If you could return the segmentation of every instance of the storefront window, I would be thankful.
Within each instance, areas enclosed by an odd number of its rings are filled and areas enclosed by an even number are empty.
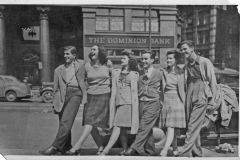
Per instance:
[[[149,31],[149,11],[145,10],[132,10],[132,31],[141,32],[145,32]],[[154,32],[159,32],[159,22],[157,17],[157,13],[156,11],[152,11],[151,14],[151,31]]]
[[[96,17],[96,30],[109,30],[109,18],[107,17]]]
[[[132,21],[132,31],[145,31],[145,29],[144,18],[133,18]]]
[[[152,18],[151,21],[151,31],[154,32],[158,32],[158,19],[154,18],[156,19]],[[146,19],[146,31],[149,31],[149,19]]]
[[[123,18],[121,17],[111,17],[110,20],[111,20],[110,23],[111,25],[110,26],[111,30],[116,30],[116,31],[120,30],[118,31],[123,31]]]
[[[96,24],[96,30],[99,31],[123,31],[124,27],[124,16],[123,9],[97,9]]]

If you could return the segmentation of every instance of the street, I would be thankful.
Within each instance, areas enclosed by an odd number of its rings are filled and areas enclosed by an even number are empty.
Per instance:
[[[40,156],[38,151],[46,148],[50,146],[54,139],[57,132],[58,126],[58,117],[53,112],[52,106],[53,105],[39,102],[15,102],[11,103],[7,102],[0,102],[0,128],[1,130],[0,135],[1,139],[0,148],[0,153],[6,156],[17,155],[36,155]],[[238,157],[238,146],[236,142],[234,146],[235,153],[220,154],[215,151],[215,144],[216,140],[212,140],[208,142],[210,143],[203,142],[203,157]],[[82,124],[82,112],[83,108],[80,108],[72,130],[73,137],[72,140],[73,143],[77,141],[81,134],[83,130]],[[81,151],[81,155],[94,155],[97,151],[97,147],[90,135],[85,142],[83,146],[83,150]],[[120,148],[115,148],[110,151],[109,155],[117,155],[123,150]],[[157,147],[157,151],[159,154],[162,148]],[[168,154],[170,156],[172,156],[172,151],[170,150]],[[179,150],[181,150],[182,143],[179,147]]]

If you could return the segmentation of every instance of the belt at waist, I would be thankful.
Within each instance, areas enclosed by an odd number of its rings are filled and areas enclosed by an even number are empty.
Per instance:
[[[143,101],[150,101],[154,100],[159,99],[159,97],[153,98],[149,98],[144,96],[142,97],[138,100]]]
[[[80,87],[78,86],[67,86],[67,88],[79,88],[80,90]]]
[[[203,82],[203,80],[201,79],[191,79],[190,78],[189,83],[194,83]]]
[[[79,95],[83,95],[82,91],[80,87],[81,86],[67,86],[66,89],[67,89],[67,93],[70,92],[78,92]]]

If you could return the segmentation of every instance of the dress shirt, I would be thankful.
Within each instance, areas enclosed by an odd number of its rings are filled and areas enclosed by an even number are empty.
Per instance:
[[[66,72],[67,87],[68,86],[74,86],[78,87],[79,86],[76,78],[75,71],[75,67],[74,63],[70,64],[69,66],[65,66]]]
[[[145,69],[145,76],[146,74],[147,78],[151,78],[150,77],[152,73],[154,68],[152,67],[154,66],[150,66],[146,71]]]

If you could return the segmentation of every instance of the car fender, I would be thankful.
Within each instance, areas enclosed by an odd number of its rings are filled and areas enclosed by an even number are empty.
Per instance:
[[[51,87],[47,87],[43,88],[40,92],[40,95],[44,94],[43,93],[43,92],[48,91],[52,91],[53,93],[53,88]]]
[[[17,87],[13,86],[7,86],[4,90],[3,95],[4,93],[4,97],[5,96],[7,92],[12,90],[12,91],[16,92],[18,98],[19,97],[23,97],[27,96],[27,91],[25,91]]]

